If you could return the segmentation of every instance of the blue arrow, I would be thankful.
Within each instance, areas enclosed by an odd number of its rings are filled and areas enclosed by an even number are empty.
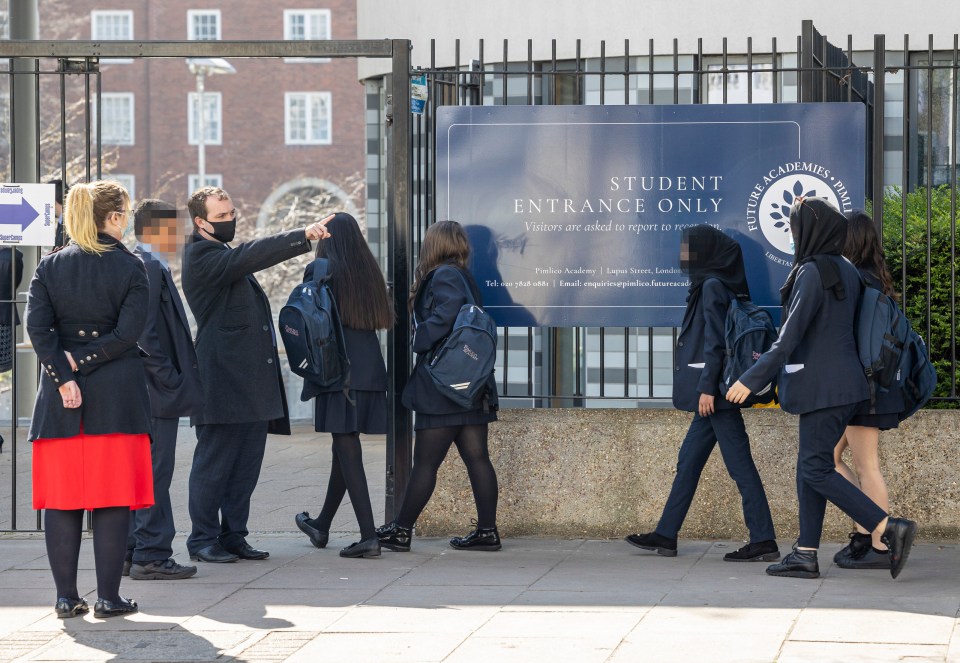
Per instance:
[[[25,196],[23,196],[20,204],[6,204],[0,205],[0,224],[12,224],[21,225],[21,233],[38,218],[39,214],[30,204]]]

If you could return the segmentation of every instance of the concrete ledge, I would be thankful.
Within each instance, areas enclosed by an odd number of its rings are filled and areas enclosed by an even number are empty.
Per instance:
[[[673,478],[678,450],[693,414],[664,409],[568,409],[513,409],[500,412],[500,421],[490,426],[490,450],[500,483],[498,526],[506,536],[536,535],[570,537],[619,537],[635,531],[646,531],[655,527]],[[881,459],[890,494],[892,512],[919,521],[921,539],[960,541],[960,411],[929,410],[919,412],[896,430],[881,433]],[[744,412],[756,462],[765,486],[779,539],[796,538],[798,525],[795,480],[798,418],[778,410],[752,410]],[[749,536],[743,523],[739,495],[721,460],[719,451],[714,452],[704,471],[699,488],[681,534],[683,538],[744,540]],[[436,492],[418,522],[418,533],[432,537],[466,533],[476,513],[465,469],[454,449],[441,467]],[[832,505],[828,505],[823,539],[839,541],[852,529],[849,519]]]

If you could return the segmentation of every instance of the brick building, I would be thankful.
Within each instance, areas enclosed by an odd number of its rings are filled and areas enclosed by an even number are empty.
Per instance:
[[[362,207],[361,182],[364,144],[364,89],[357,81],[355,60],[261,59],[230,59],[236,74],[205,77],[205,124],[206,182],[228,189],[245,215],[238,229],[242,238],[268,223],[271,212],[283,214],[296,196],[321,194],[334,198],[333,205],[355,212]],[[110,154],[108,174],[129,186],[135,198],[161,197],[183,205],[190,191],[198,186],[198,108],[195,78],[182,58],[169,59],[101,61],[103,151]],[[70,0],[68,19],[61,12],[68,7],[58,2],[40,3],[40,38],[163,40],[207,39],[238,40],[293,39],[353,39],[356,35],[356,7],[350,0],[330,0],[321,4],[304,0],[264,3],[251,0],[166,0],[162,3],[145,0]]]

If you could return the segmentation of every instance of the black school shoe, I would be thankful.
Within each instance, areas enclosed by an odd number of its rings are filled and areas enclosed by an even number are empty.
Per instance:
[[[889,550],[885,551],[877,551],[871,547],[864,554],[856,558],[849,558],[845,557],[835,563],[839,568],[848,569],[878,569],[889,570],[891,566]]]
[[[779,549],[775,540],[768,540],[759,542],[751,542],[737,550],[724,555],[724,561],[735,562],[772,561],[778,560],[780,557]]]
[[[647,550],[656,551],[658,555],[673,557],[677,556],[677,539],[671,539],[654,532],[642,534],[632,534],[625,537],[625,541],[636,547]]]
[[[767,566],[766,573],[771,576],[792,577],[807,579],[814,579],[820,576],[816,550],[799,550],[794,546],[794,550],[783,558],[780,563]]]
[[[863,534],[855,531],[848,535],[850,540],[849,544],[836,553],[833,559],[834,563],[843,568],[850,568],[842,564],[861,558],[871,547],[872,538],[870,534]]]
[[[327,545],[329,538],[329,533],[318,529],[311,524],[311,520],[308,512],[305,511],[295,515],[295,522],[299,529],[307,535],[313,546],[319,549],[323,548]]]
[[[58,619],[66,619],[75,617],[89,612],[89,606],[84,598],[71,599],[73,598],[59,597],[55,605],[55,613]]]
[[[119,597],[119,601],[110,601],[105,599],[99,598],[95,604],[94,611],[94,616],[98,618],[107,618],[131,614],[138,612],[138,605],[135,601]]]
[[[353,543],[342,549],[339,553],[340,557],[349,558],[368,558],[379,557],[381,554],[381,543],[376,535],[367,539]]]
[[[497,551],[502,548],[501,541],[496,527],[490,528],[481,528],[477,528],[465,536],[451,538],[449,543],[452,548],[460,550]]]
[[[412,539],[412,528],[408,528],[400,526],[394,521],[377,528],[376,533],[380,546],[389,550],[399,552],[409,552]]]
[[[887,525],[881,539],[889,547],[891,576],[896,579],[905,565],[918,529],[917,524],[913,521],[906,519],[889,517]]]

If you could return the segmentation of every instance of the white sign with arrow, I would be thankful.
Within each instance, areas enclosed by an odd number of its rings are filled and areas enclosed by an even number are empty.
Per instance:
[[[55,184],[0,184],[0,244],[51,246],[55,243],[57,220],[55,208]]]

